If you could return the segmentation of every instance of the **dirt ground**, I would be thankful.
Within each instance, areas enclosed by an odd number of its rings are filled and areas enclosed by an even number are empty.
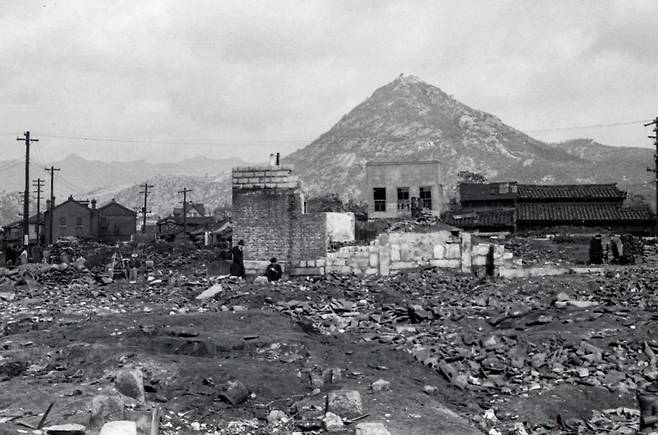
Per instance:
[[[205,276],[212,257],[184,260],[172,266],[162,259],[149,278],[132,284],[122,280],[106,285],[87,283],[56,286],[5,278],[0,294],[15,294],[0,298],[2,333],[0,340],[0,433],[33,433],[49,404],[54,403],[44,425],[75,422],[93,427],[95,399],[117,396],[131,410],[161,409],[161,433],[281,434],[322,432],[321,424],[327,392],[338,389],[359,390],[363,401],[363,418],[346,425],[343,433],[353,433],[358,422],[379,421],[394,435],[502,433],[633,433],[640,419],[635,394],[658,377],[649,355],[656,348],[657,274],[651,260],[639,266],[610,266],[605,274],[488,281],[432,269],[414,271],[389,278],[327,277],[261,285]],[[114,387],[117,371],[128,368],[142,370],[146,394],[144,403],[119,395]],[[250,394],[244,403],[230,405],[219,392],[228,381],[243,382]],[[218,282],[223,290],[210,299],[196,300],[195,296]],[[391,383],[384,391],[373,391],[371,384],[381,378]],[[286,413],[283,419],[267,421],[274,409]],[[571,246],[571,259],[580,254],[582,249]]]

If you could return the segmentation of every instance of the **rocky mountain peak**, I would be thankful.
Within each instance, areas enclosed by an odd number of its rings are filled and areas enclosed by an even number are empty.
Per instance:
[[[512,179],[524,182],[540,181],[548,178],[568,182],[584,177],[584,171],[574,169],[588,164],[583,154],[575,155],[564,149],[543,143],[504,123],[496,116],[467,106],[445,92],[413,75],[401,74],[391,82],[375,90],[372,95],[341,118],[331,129],[307,146],[284,159],[288,163],[293,163],[311,195],[332,192],[348,197],[364,198],[365,162],[372,161],[421,160],[438,160],[441,164],[443,182],[447,186],[455,186],[458,172],[465,170],[481,173],[491,180]],[[588,178],[596,178],[592,173]]]

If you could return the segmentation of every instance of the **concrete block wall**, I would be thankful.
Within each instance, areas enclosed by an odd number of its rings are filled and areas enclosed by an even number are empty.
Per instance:
[[[453,235],[447,230],[434,233],[402,233],[382,234],[368,246],[353,246],[343,247],[339,251],[327,254],[325,263],[325,273],[368,275],[379,274],[385,276],[404,270],[431,266],[450,269],[455,269],[465,272],[471,272],[481,266],[486,265],[486,258],[489,248],[489,244],[477,244],[473,246],[471,242],[471,235],[467,233],[461,233],[457,236]],[[512,266],[513,254],[500,245],[494,245],[494,263],[498,268]]]
[[[298,177],[292,175],[292,166],[274,166],[272,167],[237,167],[232,169],[232,183],[233,189],[293,189],[301,187]]]

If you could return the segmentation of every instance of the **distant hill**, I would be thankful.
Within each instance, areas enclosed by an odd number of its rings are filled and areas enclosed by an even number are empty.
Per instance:
[[[126,187],[160,175],[171,175],[214,176],[230,172],[231,167],[248,165],[240,158],[212,159],[204,157],[196,157],[173,163],[148,163],[144,161],[114,162],[93,161],[85,159],[75,154],[71,154],[63,160],[42,165],[34,163],[30,165],[31,178],[46,178],[49,174],[44,170],[45,166],[54,166],[61,169],[56,175],[56,191],[62,191],[66,194],[83,192],[103,187],[121,185]],[[8,161],[0,161],[0,190],[9,191],[23,190],[24,182],[24,167],[22,161],[12,160]]]
[[[185,187],[194,191],[188,197],[195,202],[205,202],[207,211],[212,211],[216,207],[230,204],[230,169],[235,166],[244,166],[248,164],[238,158],[224,159],[211,159],[203,157],[196,157],[179,162],[150,164],[143,161],[123,162],[112,162],[90,161],[73,154],[62,160],[51,164],[61,169],[55,176],[55,194],[57,204],[72,194],[75,198],[88,199],[96,198],[100,206],[113,198],[132,209],[143,206],[143,197],[138,193],[141,189],[138,185],[146,182],[155,185],[149,198],[149,208],[155,213],[163,216],[169,214],[182,198],[176,193]],[[24,163],[18,160],[0,161],[0,225],[5,225],[21,218],[23,198],[19,191],[23,191],[24,181]],[[31,178],[49,178],[42,165],[30,164]],[[48,181],[45,189],[41,210],[45,209],[45,199],[50,194]],[[31,201],[31,214],[36,213],[36,200],[33,194]]]
[[[588,140],[580,139],[559,144],[546,144],[506,124],[494,115],[471,108],[436,87],[424,82],[417,77],[401,75],[390,83],[379,88],[367,99],[341,118],[332,128],[307,146],[284,158],[284,163],[292,163],[311,195],[335,191],[344,197],[364,198],[363,185],[365,181],[365,162],[370,161],[425,160],[434,159],[440,162],[443,173],[443,184],[449,187],[456,185],[458,172],[466,170],[483,174],[490,180],[517,180],[521,182],[553,184],[568,183],[597,183],[618,182],[622,188],[641,190],[649,178],[646,172],[646,150],[635,148],[618,148],[601,145]]]
[[[205,203],[207,213],[212,212],[215,208],[229,206],[231,202],[231,181],[230,172],[216,177],[199,177],[187,175],[160,175],[145,181],[155,187],[149,189],[148,209],[153,213],[163,217],[172,213],[174,207],[182,207],[182,194],[177,193],[184,188],[191,189],[187,196],[188,201]],[[96,198],[100,205],[113,199],[130,208],[137,209],[143,207],[143,194],[138,193],[142,190],[138,184],[118,190],[108,189],[100,189],[86,193],[84,198]]]

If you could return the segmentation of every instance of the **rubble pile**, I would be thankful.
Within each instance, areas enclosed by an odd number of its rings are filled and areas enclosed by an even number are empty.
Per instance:
[[[160,434],[171,434],[190,429],[203,433],[322,433],[323,429],[353,433],[386,433],[388,424],[359,420],[372,410],[361,401],[358,391],[344,388],[343,380],[362,376],[347,367],[317,367],[307,345],[287,341],[265,342],[257,335],[242,333],[240,343],[211,343],[192,325],[190,314],[222,313],[241,318],[254,311],[258,317],[285,315],[312,343],[337,337],[390,350],[435,377],[436,383],[417,385],[417,392],[448,404],[486,434],[634,433],[639,423],[636,395],[658,380],[658,340],[654,334],[658,323],[658,272],[649,261],[640,266],[611,266],[604,275],[560,276],[493,281],[431,268],[403,273],[390,277],[329,276],[263,284],[207,275],[209,265],[218,258],[215,252],[164,248],[157,246],[89,247],[81,253],[100,266],[113,251],[137,252],[146,265],[138,282],[111,281],[101,272],[91,271],[80,261],[57,265],[28,265],[0,270],[0,308],[2,312],[0,354],[0,379],[39,379],[71,385],[64,396],[73,398],[88,387],[98,390],[111,379],[112,389],[101,393],[113,398],[118,392],[134,401],[136,410],[155,403],[161,411]],[[60,350],[51,346],[41,359],[26,360],[20,353],[38,347],[31,341],[15,341],[14,336],[31,331],[56,331],[63,326],[78,325],[86,331],[102,318],[134,314],[137,319],[102,330],[92,339],[137,340],[131,349],[161,349],[190,365],[189,355],[207,359],[214,352],[227,351],[219,366],[230,367],[230,359],[242,355],[267,365],[284,363],[304,381],[307,389],[300,397],[282,396],[276,405],[262,402],[254,392],[254,380],[233,378],[220,382],[209,377],[179,381],[177,395],[165,394],[175,381],[150,362],[130,360],[132,353],[117,357],[119,362],[100,354],[99,362],[116,364],[90,380],[79,365],[92,356],[74,356],[96,344],[68,345],[68,337]],[[387,366],[379,364],[373,368],[380,375],[367,380],[368,394],[395,396],[395,379],[385,376]],[[190,415],[180,409],[180,397],[212,407],[207,412]],[[211,411],[234,409],[239,417],[219,428]],[[103,418],[103,424],[123,421],[124,414]],[[169,320],[159,327],[152,321],[157,315]]]
[[[427,271],[403,275],[386,282],[334,277],[308,284],[306,298],[275,302],[275,309],[292,317],[304,327],[324,334],[352,332],[365,341],[377,341],[408,352],[419,362],[438,371],[465,400],[469,412],[478,412],[471,404],[482,403],[502,414],[496,417],[497,427],[510,430],[521,421],[526,429],[536,434],[560,428],[609,430],[621,421],[628,427],[636,422],[635,413],[616,410],[566,422],[548,421],[522,421],[524,416],[507,404],[524,397],[548,392],[562,385],[581,385],[632,398],[637,391],[658,378],[654,353],[658,351],[658,341],[651,333],[655,309],[658,305],[658,273],[652,270],[626,269],[601,278],[591,278],[586,288],[574,288],[569,279],[552,279],[550,285],[542,279],[520,283],[480,283],[474,279]],[[328,284],[343,288],[343,298],[329,297],[322,291]],[[386,302],[388,293],[402,295],[407,302]]]

